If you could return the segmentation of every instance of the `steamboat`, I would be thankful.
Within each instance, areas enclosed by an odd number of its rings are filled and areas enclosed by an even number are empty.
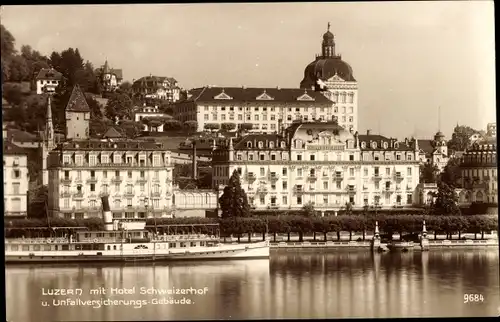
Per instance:
[[[6,263],[29,263],[96,262],[172,261],[187,260],[215,260],[256,259],[269,258],[270,248],[268,241],[243,244],[227,244],[221,242],[218,224],[169,225],[155,226],[153,232],[147,229],[146,221],[138,222],[128,222],[113,220],[106,195],[102,200],[102,215],[105,226],[104,231],[91,231],[85,230],[75,231],[68,236],[53,238],[21,238],[5,240],[5,257]]]

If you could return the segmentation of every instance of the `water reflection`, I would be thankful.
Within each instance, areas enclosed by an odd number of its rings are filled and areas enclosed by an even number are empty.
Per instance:
[[[500,302],[499,285],[499,256],[496,250],[478,251],[452,251],[394,254],[373,254],[366,252],[329,252],[325,253],[297,252],[275,253],[270,260],[198,263],[145,266],[102,266],[6,267],[7,315],[9,320],[31,322],[56,321],[151,320],[292,318],[460,316],[493,316],[497,314],[497,307]],[[149,305],[139,309],[128,306],[106,306],[96,309],[82,306],[76,307],[42,307],[40,303],[48,297],[41,294],[41,288],[83,288],[87,293],[81,296],[82,300],[96,299],[101,296],[88,294],[88,290],[98,288],[129,288],[138,287],[173,288],[209,288],[206,296],[188,295],[195,303],[190,305]],[[485,303],[463,304],[463,293],[479,293],[484,295]],[[114,295],[113,299],[153,299],[153,295]]]

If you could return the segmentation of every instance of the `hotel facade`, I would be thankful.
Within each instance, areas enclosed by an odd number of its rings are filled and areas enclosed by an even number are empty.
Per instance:
[[[161,145],[155,142],[137,141],[83,140],[66,142],[60,145],[49,154],[49,213],[54,216],[76,219],[93,217],[98,216],[101,208],[100,196],[108,195],[114,219],[143,219],[149,217],[164,217],[170,215],[172,203],[172,175],[173,167],[169,150],[165,151]]]
[[[334,112],[334,103],[320,93],[312,90],[276,88],[216,87],[207,86],[202,88],[194,89],[189,92],[187,99],[174,104],[174,118],[181,122],[192,121],[197,121],[199,131],[203,131],[206,124],[216,124],[233,123],[237,126],[247,123],[254,125],[251,132],[274,133],[280,131],[280,128],[289,126],[295,121],[325,120],[334,120],[337,116]]]
[[[416,190],[419,180],[418,144],[416,140],[407,140],[401,143],[394,139],[368,133],[364,135],[353,133],[334,123],[311,122],[291,125],[285,132],[278,134],[250,134],[236,140],[231,139],[218,145],[213,154],[213,186],[222,189],[228,182],[234,170],[240,172],[242,188],[247,192],[250,204],[257,210],[271,209],[282,210],[299,210],[308,203],[312,203],[318,211],[338,211],[350,204],[355,208],[372,207],[382,208],[409,207],[416,203]]]

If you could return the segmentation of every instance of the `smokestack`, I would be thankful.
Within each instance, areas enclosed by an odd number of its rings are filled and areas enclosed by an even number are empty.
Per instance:
[[[109,201],[108,196],[104,196],[102,197],[101,197],[103,216],[102,220],[103,219],[106,231],[112,231],[113,229],[113,219],[112,214],[110,210]]]
[[[196,147],[196,141],[193,141],[192,146],[193,147],[192,152],[193,153],[192,158],[192,166],[193,180],[196,180],[197,178],[197,164]]]
[[[371,130],[368,129],[366,133],[368,134],[366,135],[370,135],[371,134]]]

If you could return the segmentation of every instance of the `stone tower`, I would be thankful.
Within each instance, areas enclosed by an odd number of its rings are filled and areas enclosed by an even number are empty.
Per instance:
[[[66,140],[83,140],[89,138],[89,131],[90,109],[84,95],[79,86],[80,85],[75,85],[73,89],[69,100],[65,110],[66,126]]]

